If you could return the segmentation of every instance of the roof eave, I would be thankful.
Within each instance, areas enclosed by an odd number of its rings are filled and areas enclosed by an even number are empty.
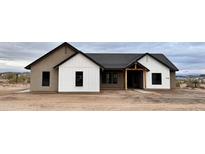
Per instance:
[[[31,68],[31,66],[29,65],[23,68],[26,68],[24,69],[30,70]]]
[[[73,50],[73,51],[77,53],[80,51],[78,49],[66,42],[63,43],[52,50],[39,58],[25,67],[25,69],[26,69],[30,70],[32,66],[33,65],[45,58],[56,51],[58,49],[62,47],[65,47],[66,46]]]
[[[146,53],[139,58],[136,60],[139,60],[145,56],[147,55],[153,58],[167,67],[172,71],[179,71],[177,67],[175,66],[173,66],[177,69],[174,69],[169,66],[155,57],[151,54],[150,53]],[[173,63],[172,65],[174,65]],[[165,55],[165,57],[166,57],[166,56]]]

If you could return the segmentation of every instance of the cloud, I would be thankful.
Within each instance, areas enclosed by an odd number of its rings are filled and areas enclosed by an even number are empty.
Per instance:
[[[16,72],[27,71],[23,68],[31,62],[38,58],[52,49],[61,43],[50,42],[52,43],[44,42],[0,42],[0,72],[14,71]]]
[[[70,43],[83,52],[113,53],[143,53],[147,52],[154,53],[163,53],[180,69],[179,74],[204,73],[205,67],[205,43],[201,42],[189,42],[185,43],[181,42],[174,42],[170,43],[166,42],[117,42],[119,43],[113,42],[108,43],[104,42],[72,42]],[[21,71],[25,71],[23,67],[38,58],[51,50],[60,44],[60,42],[4,42],[0,44],[0,71],[11,70]]]
[[[29,42],[22,43],[20,42],[13,42],[9,43],[5,42],[2,43],[1,41],[0,46],[0,59],[17,60],[32,60],[36,57],[37,57],[41,54],[43,54],[47,52],[59,44],[60,43],[56,43],[38,42],[40,43],[36,42],[35,43]]]

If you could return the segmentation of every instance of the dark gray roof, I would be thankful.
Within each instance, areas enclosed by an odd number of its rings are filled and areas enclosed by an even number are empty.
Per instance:
[[[75,52],[75,54],[67,59],[61,62],[53,68],[56,68],[57,67],[66,61],[74,56],[78,53],[81,53],[82,54],[98,65],[102,68],[104,67],[99,64],[93,59],[89,57],[84,53],[79,50],[68,43],[66,42],[63,43],[49,52],[33,62],[24,68],[27,69],[31,69],[31,66],[46,58],[50,55],[58,50],[59,48],[64,47],[65,47],[65,46],[69,48]]]
[[[121,69],[126,68],[126,67],[128,64],[129,63],[135,59],[139,57],[144,54],[107,54],[91,53],[86,53],[87,55],[99,63],[103,66],[105,67],[103,68],[117,68]]]
[[[157,59],[169,68],[171,69],[169,70],[175,71],[179,71],[177,67],[164,55],[162,54],[149,54],[151,55]]]
[[[66,46],[73,50],[76,54],[72,55],[74,56],[79,53],[83,54],[85,56],[91,60],[102,68],[109,69],[122,69],[127,68],[127,67],[135,62],[136,62],[141,58],[146,55],[148,55],[154,58],[161,63],[168,67],[172,71],[178,71],[177,67],[172,63],[162,54],[151,54],[147,53],[143,54],[138,54],[128,53],[124,54],[98,53],[84,53],[80,51],[68,43],[66,42],[64,42],[64,43],[54,49],[38,59],[24,68],[29,69],[31,69],[31,66],[37,63],[43,59],[47,57],[51,54],[55,52],[60,48],[64,46]],[[56,67],[57,67],[66,61],[62,61],[62,62],[55,66]],[[73,58],[71,57],[67,59],[66,60]]]
[[[163,54],[151,54],[147,53],[143,54],[134,54],[130,53],[126,54],[122,54],[98,53],[86,53],[86,55],[87,55],[94,60],[100,64],[106,69],[122,69],[126,68],[129,64],[138,60],[144,56],[147,55],[149,55],[155,59],[169,68],[170,68],[171,71],[178,71],[178,70],[175,65],[168,60]]]

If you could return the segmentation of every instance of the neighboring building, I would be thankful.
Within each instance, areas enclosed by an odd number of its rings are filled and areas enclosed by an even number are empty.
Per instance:
[[[151,54],[147,53],[143,54],[130,54],[88,53],[84,53],[69,44],[65,42],[45,55],[35,61],[29,65],[24,68],[31,70],[31,91],[36,92],[46,91],[49,92],[98,92],[102,89],[139,89],[168,89],[175,88],[175,72],[179,70],[162,54]]]

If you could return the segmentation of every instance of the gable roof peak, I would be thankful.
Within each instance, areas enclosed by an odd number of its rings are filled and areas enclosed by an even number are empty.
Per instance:
[[[104,69],[104,67],[93,59],[84,53],[80,51],[81,52],[75,53],[71,56],[66,59],[55,66],[53,68],[55,69],[59,67],[59,66],[63,64],[77,55],[80,54],[82,55],[97,65],[102,69]]]
[[[72,50],[77,53],[82,52],[80,51],[76,48],[70,44],[66,42],[65,42],[61,44],[49,52],[38,59],[33,62],[24,68],[27,69],[31,69],[31,66],[37,63],[43,59],[47,57],[53,53],[57,50],[62,47],[67,47],[71,49]]]

